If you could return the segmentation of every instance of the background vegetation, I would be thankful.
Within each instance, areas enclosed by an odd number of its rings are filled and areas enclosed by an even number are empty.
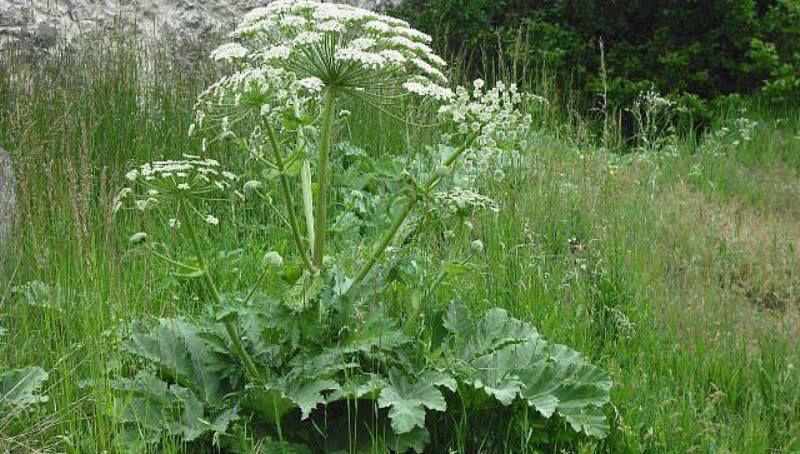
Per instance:
[[[705,100],[732,94],[750,94],[761,91],[774,101],[790,101],[800,95],[800,3],[794,0],[714,0],[694,2],[668,0],[611,2],[599,0],[408,0],[396,11],[421,29],[436,36],[435,42],[451,53],[463,57],[472,72],[482,72],[488,62],[498,59],[523,57],[527,63],[557,75],[562,89],[579,91],[591,100],[602,91],[600,45],[604,45],[608,95],[616,104],[629,105],[639,92],[654,87],[661,92],[679,97],[693,95]],[[699,103],[694,99],[693,108],[700,109]]]
[[[687,135],[672,127],[681,112],[654,101],[635,103],[645,80],[662,89],[708,97],[737,92],[748,94],[774,83],[781,97],[796,91],[796,2],[713,1],[718,25],[677,27],[712,16],[673,2],[641,2],[641,6],[596,9],[595,2],[512,3],[444,0],[423,10],[419,24],[448,23],[450,49],[464,57],[453,69],[456,80],[475,70],[518,79],[550,103],[532,109],[535,130],[523,151],[524,164],[503,179],[486,178],[487,193],[501,204],[500,211],[469,216],[470,225],[419,244],[404,270],[407,285],[397,287],[397,301],[419,299],[415,264],[426,263],[446,272],[440,285],[424,304],[441,305],[457,298],[476,310],[499,306],[535,325],[546,338],[573,347],[612,374],[611,436],[602,441],[548,438],[554,428],[527,424],[496,426],[485,417],[443,424],[457,442],[482,433],[483,452],[797,452],[800,448],[800,204],[800,113],[765,98],[732,98],[703,108],[707,131]],[[0,259],[0,368],[41,367],[50,375],[42,391],[50,399],[19,415],[0,414],[0,451],[93,453],[118,450],[112,377],[132,366],[117,348],[128,320],[205,312],[194,296],[198,283],[170,274],[166,266],[128,244],[128,236],[145,221],[133,216],[112,220],[113,197],[131,165],[158,158],[175,158],[200,146],[187,136],[194,98],[217,74],[204,59],[185,59],[172,45],[156,50],[124,36],[104,36],[77,50],[46,56],[5,51],[0,62],[0,145],[11,151],[18,174],[19,222],[16,250]],[[290,242],[287,235],[269,223],[269,208],[246,203],[230,207],[235,227],[204,232],[211,252],[236,259],[236,265],[216,270],[228,287],[252,281],[261,273],[264,249]],[[377,157],[399,152],[405,140],[388,116],[368,114],[354,105],[348,140]],[[606,39],[607,82],[614,101],[599,111],[580,108],[583,95],[602,107],[595,96],[602,83],[597,37]],[[479,238],[485,248],[467,267],[455,265]],[[219,144],[209,152],[230,166],[240,160]],[[198,449],[166,440],[162,452],[184,452]],[[614,120],[616,111],[630,113],[627,131]],[[568,74],[581,94],[561,84]],[[701,44],[708,38],[722,46],[711,51]],[[455,442],[450,447],[458,452],[474,452]],[[762,63],[748,63],[760,51]]]

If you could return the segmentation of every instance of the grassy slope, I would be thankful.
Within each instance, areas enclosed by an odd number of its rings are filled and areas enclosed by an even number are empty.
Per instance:
[[[530,165],[500,182],[487,181],[487,188],[502,205],[502,212],[473,219],[474,230],[460,229],[450,242],[434,244],[430,254],[435,264],[468,248],[470,240],[480,238],[487,247],[473,274],[448,278],[437,294],[442,305],[456,296],[476,307],[502,306],[533,322],[547,337],[580,350],[611,371],[615,380],[612,437],[586,449],[601,452],[797,452],[800,448],[800,354],[797,347],[800,328],[800,207],[797,203],[800,162],[800,117],[792,112],[777,124],[775,115],[765,115],[752,141],[736,147],[723,147],[718,155],[698,155],[690,142],[679,142],[680,153],[673,157],[646,156],[622,161],[604,154],[559,125],[559,140],[552,138],[559,116],[549,114],[542,135],[531,142]],[[14,423],[0,416],[0,450],[58,445],[59,450],[90,453],[113,448],[112,396],[107,383],[110,371],[123,366],[112,345],[121,323],[145,315],[161,316],[200,310],[191,298],[194,284],[169,277],[163,265],[129,248],[125,239],[148,221],[130,215],[111,220],[112,198],[130,164],[160,157],[174,157],[199,146],[185,138],[193,97],[209,78],[196,67],[167,67],[170,56],[156,56],[161,73],[149,84],[136,72],[131,53],[111,52],[99,59],[88,59],[89,71],[79,60],[62,60],[44,71],[34,70],[31,88],[23,94],[10,82],[32,66],[11,58],[10,71],[0,72],[0,144],[12,152],[19,174],[21,225],[18,254],[5,258],[0,276],[0,325],[8,331],[0,340],[0,367],[39,365],[50,371],[49,403]],[[228,286],[252,280],[264,249],[283,249],[286,238],[277,228],[225,229],[210,233],[216,251],[244,248],[238,269],[224,273]],[[383,116],[363,116],[356,110],[350,134],[354,142],[381,153],[400,150],[407,139]],[[24,297],[9,298],[10,286],[36,280],[49,284],[48,306],[24,304]],[[270,214],[258,207],[247,206],[232,213],[234,225],[256,224]],[[241,160],[216,147],[211,153],[234,165]]]

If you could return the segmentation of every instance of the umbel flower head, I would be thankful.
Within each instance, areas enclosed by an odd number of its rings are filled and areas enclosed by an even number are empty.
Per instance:
[[[231,35],[238,41],[222,45],[211,54],[214,59],[241,63],[243,67],[281,69],[292,73],[300,86],[311,92],[320,92],[327,88],[356,95],[383,97],[408,93],[441,100],[449,99],[453,94],[447,87],[447,80],[442,71],[447,63],[434,53],[429,45],[431,37],[410,27],[405,21],[347,5],[304,0],[277,0],[264,7],[257,8],[246,14],[242,23]]]
[[[188,154],[184,154],[182,159],[149,162],[129,171],[125,176],[128,181],[128,186],[121,189],[114,199],[114,214],[123,207],[127,200],[139,213],[160,208],[171,210],[170,203],[182,200],[190,200],[196,202],[203,202],[229,200],[231,194],[244,197],[233,188],[239,177],[230,171],[224,170],[216,160]],[[197,212],[195,213],[208,224],[218,225],[219,219],[209,214]],[[180,223],[177,219],[170,219],[170,227],[177,228]]]

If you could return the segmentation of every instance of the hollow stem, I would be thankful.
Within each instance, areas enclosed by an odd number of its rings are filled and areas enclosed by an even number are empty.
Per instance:
[[[315,237],[314,210],[312,188],[312,182],[311,169],[309,160],[304,159],[302,164],[301,175],[301,181],[302,189],[304,214],[307,228],[307,233],[308,243],[311,249],[310,253],[313,257],[314,251]]]
[[[202,274],[206,283],[210,290],[215,301],[218,305],[222,305],[222,298],[215,283],[209,272],[209,268],[190,218],[191,213],[184,205],[180,205],[184,214],[185,222],[193,249],[202,269]],[[231,319],[224,319],[223,324],[227,334],[233,343],[234,351],[244,365],[249,376],[260,383],[261,376],[253,360],[244,347],[238,334],[236,327]]]
[[[274,129],[268,124],[266,128],[273,153],[274,160],[278,170],[282,197],[285,204],[293,239],[304,264],[313,275],[318,269],[310,260],[303,243],[288,182],[284,161],[275,134]]]
[[[324,256],[327,236],[327,198],[330,182],[330,154],[332,146],[334,124],[336,93],[334,89],[328,88],[325,92],[323,103],[321,134],[318,167],[318,197],[315,216],[315,242],[313,250],[313,263],[317,268],[321,268]]]
[[[314,213],[312,183],[311,164],[306,154],[307,150],[307,144],[303,127],[298,129],[298,144],[304,155],[302,162],[301,173],[301,181],[303,209],[306,225],[306,232],[308,244],[310,249],[309,253],[312,258],[314,254],[315,236]],[[295,113],[299,118],[300,115],[299,108],[296,108]]]
[[[352,282],[350,289],[356,288],[363,280],[382,256],[386,249],[393,240],[397,232],[417,204],[417,198],[416,196],[409,200],[404,208],[394,219],[391,226],[370,253],[370,258],[361,269]]]
[[[418,202],[418,197],[416,196],[411,198],[401,212],[399,212],[393,221],[391,226],[370,253],[370,257],[357,274],[347,292],[359,286],[385,252],[386,249],[394,239],[398,231]],[[466,142],[463,146],[455,150],[443,163],[443,167],[451,167],[463,153],[467,150],[474,140],[474,137]],[[441,176],[435,174],[431,176],[423,187],[426,192],[428,192],[435,188],[441,180]]]

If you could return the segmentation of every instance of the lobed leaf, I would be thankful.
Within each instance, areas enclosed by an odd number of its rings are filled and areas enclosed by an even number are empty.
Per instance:
[[[30,368],[10,370],[0,373],[0,409],[10,408],[17,411],[38,403],[42,403],[47,401],[48,397],[38,393],[44,383],[48,378],[48,374],[43,369],[36,367],[30,367]]]
[[[451,307],[445,318],[445,325],[454,335],[449,355],[460,364],[460,379],[477,390],[481,390],[504,405],[509,405],[520,398],[548,419],[556,413],[565,419],[575,431],[591,436],[601,438],[607,435],[609,428],[601,408],[610,401],[611,380],[606,372],[586,362],[581,354],[565,346],[550,344],[530,325],[512,318],[502,309],[492,309],[480,320],[470,323],[461,308]]]
[[[379,408],[389,408],[389,416],[394,432],[399,435],[410,432],[416,428],[425,428],[425,421],[426,409],[444,412],[447,408],[445,399],[438,387],[444,387],[452,390],[456,390],[456,384],[453,378],[443,373],[431,371],[422,374],[415,383],[412,383],[403,375],[394,370],[390,383],[381,392],[378,399]]]

